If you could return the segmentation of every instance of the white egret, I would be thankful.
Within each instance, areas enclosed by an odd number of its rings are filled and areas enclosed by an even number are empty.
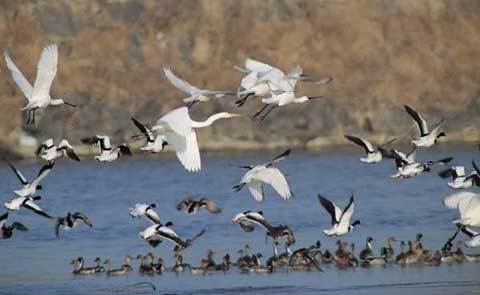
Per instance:
[[[28,117],[27,124],[35,124],[35,111],[38,109],[43,109],[50,105],[55,106],[64,104],[75,108],[75,105],[67,102],[62,99],[53,99],[50,95],[50,91],[52,84],[57,72],[58,54],[58,48],[56,44],[52,44],[45,47],[42,51],[37,67],[37,75],[33,87],[32,86],[13,62],[7,53],[4,52],[6,64],[11,73],[14,80],[28,101],[27,105],[20,109],[28,111]]]
[[[206,120],[202,122],[195,121],[190,118],[189,112],[187,107],[181,107],[167,113],[158,120],[152,128],[152,130],[164,136],[167,143],[173,147],[179,160],[187,171],[194,172],[201,170],[201,163],[200,154],[195,131],[196,128],[201,128],[209,126],[214,122],[223,118],[231,118],[241,116],[238,114],[223,112],[212,115]]]

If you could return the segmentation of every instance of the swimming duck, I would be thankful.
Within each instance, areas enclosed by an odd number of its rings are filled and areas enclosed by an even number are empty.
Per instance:
[[[159,257],[156,264],[152,264],[152,266],[155,272],[161,274],[165,269],[165,267],[163,263],[163,259]]]
[[[373,252],[372,247],[373,238],[371,237],[367,237],[365,245],[365,248],[360,252],[359,257],[361,261],[363,261],[368,257],[373,256]]]
[[[128,270],[123,266],[117,269],[111,269],[111,263],[110,259],[106,259],[104,262],[104,265],[106,265],[106,272],[107,276],[119,276],[128,273]]]
[[[386,247],[382,247],[380,252],[380,256],[367,256],[365,260],[361,263],[367,266],[376,265],[383,265],[387,263],[387,249]]]
[[[127,271],[131,271],[133,269],[131,265],[131,261],[132,257],[128,255],[126,255],[124,259],[124,263],[125,262],[122,266]]]
[[[404,241],[400,241],[400,252],[396,257],[395,262],[398,264],[405,264],[407,254],[404,252],[405,243]]]
[[[441,260],[442,256],[439,250],[436,250],[433,255],[432,257],[425,259],[423,264],[427,266],[436,266],[440,265],[442,261]]]
[[[462,249],[463,243],[462,241],[457,241],[456,245],[457,247],[457,249],[453,252],[453,256],[455,260],[457,263],[461,263],[463,262],[465,257]]]
[[[176,252],[175,257],[176,261],[174,266],[173,269],[177,273],[185,271],[185,266],[187,265],[183,263],[183,256],[181,254],[177,253]]]
[[[392,243],[396,241],[396,238],[394,237],[389,237],[387,240],[386,254],[386,258],[389,259],[394,256],[394,251]]]
[[[102,260],[98,257],[96,257],[94,261],[96,264],[95,266],[91,267],[85,267],[84,264],[84,259],[83,257],[79,257],[77,258],[78,262],[78,271],[75,273],[78,274],[84,275],[97,273],[101,272],[105,271],[104,270],[103,266],[100,265],[101,261]]]

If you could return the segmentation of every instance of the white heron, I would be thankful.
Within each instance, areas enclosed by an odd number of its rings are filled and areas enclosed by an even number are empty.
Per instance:
[[[189,96],[183,99],[183,102],[187,103],[187,107],[189,108],[197,102],[205,102],[209,101],[214,98],[220,98],[229,95],[233,96],[237,94],[232,91],[219,91],[203,89],[198,88],[192,85],[186,81],[181,79],[173,73],[171,69],[167,67],[164,67],[163,70],[167,78],[173,86],[182,91],[191,96]]]
[[[165,137],[166,142],[173,147],[179,160],[187,171],[194,172],[201,170],[201,162],[199,149],[196,136],[195,129],[209,126],[214,122],[220,119],[238,117],[241,115],[225,112],[223,112],[212,115],[206,120],[202,122],[192,120],[187,107],[181,107],[167,113],[158,120],[152,128],[152,130]]]
[[[391,151],[386,150],[384,147],[397,139],[394,138],[381,145],[378,145],[376,149],[374,147],[370,142],[362,138],[350,135],[344,135],[345,138],[354,143],[364,148],[367,156],[366,158],[360,158],[360,161],[366,163],[376,163],[380,162],[384,158],[393,158]]]
[[[459,225],[463,226],[467,226],[480,227],[480,194],[475,193],[471,192],[459,192],[448,196],[443,199],[443,202],[446,207],[450,209],[458,209],[460,214],[460,218],[453,221],[453,223]]]
[[[75,152],[73,148],[70,144],[66,139],[62,139],[58,145],[53,144],[53,139],[50,138],[44,141],[37,149],[36,154],[40,156],[43,159],[47,161],[53,161],[62,156],[64,156],[68,158],[76,161],[80,161],[80,159]]]
[[[291,150],[287,150],[270,161],[256,166],[239,166],[240,168],[244,168],[249,170],[242,178],[239,184],[233,187],[233,190],[237,192],[241,190],[244,186],[248,184],[248,187],[252,195],[256,201],[260,202],[264,200],[263,184],[270,184],[273,188],[283,199],[288,200],[293,196],[286,179],[282,172],[277,168],[271,166],[275,163],[277,163],[283,160],[290,154]]]
[[[21,197],[29,196],[35,194],[37,190],[41,190],[43,188],[40,184],[41,180],[47,176],[53,168],[55,162],[51,161],[43,165],[36,177],[32,182],[28,182],[20,170],[19,170],[9,162],[7,162],[10,167],[17,177],[22,184],[22,188],[13,192]]]
[[[111,162],[119,159],[121,155],[125,155],[130,156],[132,155],[131,151],[129,147],[125,142],[113,148],[112,147],[111,142],[109,136],[103,135],[97,135],[92,137],[82,139],[82,142],[86,144],[98,145],[101,154],[94,157],[97,161],[102,162]]]
[[[67,105],[71,107],[75,107],[75,105],[67,102],[62,99],[53,99],[50,95],[50,91],[52,84],[57,72],[58,54],[58,48],[56,44],[52,44],[45,47],[42,51],[37,67],[37,75],[33,87],[13,62],[7,53],[4,52],[6,64],[11,73],[14,80],[28,101],[27,105],[20,109],[28,111],[28,117],[27,124],[35,124],[35,111],[38,109],[43,109],[50,105],[52,106]]]
[[[355,206],[353,194],[350,198],[349,202],[343,211],[333,202],[322,196],[323,195],[318,194],[317,196],[321,204],[330,215],[332,228],[328,230],[323,231],[325,235],[330,236],[338,236],[346,234],[352,230],[356,226],[360,224],[359,219],[350,224],[350,220],[354,212],[354,208]]]
[[[428,129],[427,123],[421,115],[412,108],[405,104],[405,109],[410,116],[411,116],[418,126],[420,133],[420,137],[411,141],[416,147],[429,147],[435,144],[441,136],[446,136],[445,132],[441,132],[440,129],[444,121],[442,119],[430,132]]]

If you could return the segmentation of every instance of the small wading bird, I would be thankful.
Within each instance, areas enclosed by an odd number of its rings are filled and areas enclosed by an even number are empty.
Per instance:
[[[385,147],[395,141],[396,139],[394,138],[381,145],[378,145],[376,150],[370,142],[362,138],[350,135],[344,135],[346,139],[364,148],[367,155],[367,158],[360,158],[360,161],[366,163],[376,163],[380,162],[384,158],[393,158],[391,151],[386,150]]]
[[[58,145],[54,145],[53,141],[54,140],[50,138],[43,142],[37,149],[36,154],[46,161],[53,161],[62,156],[64,156],[72,160],[79,161],[81,160],[76,154],[73,148],[66,139],[62,139]]]
[[[62,228],[65,230],[69,230],[73,228],[81,221],[90,227],[94,226],[93,225],[90,219],[85,215],[79,212],[76,212],[72,214],[70,212],[64,217],[58,217],[55,226],[55,234],[58,239],[60,234],[60,229]]]
[[[43,165],[39,172],[37,176],[32,182],[28,182],[21,172],[14,166],[11,163],[7,162],[10,167],[16,175],[23,187],[19,190],[16,190],[13,192],[19,196],[24,197],[29,196],[35,194],[37,190],[41,190],[42,186],[40,185],[40,181],[48,175],[53,168],[55,162],[51,161]]]
[[[124,155],[131,156],[132,154],[130,149],[126,143],[123,143],[113,148],[112,147],[111,142],[109,137],[104,135],[98,135],[91,137],[82,139],[82,142],[86,144],[98,145],[101,154],[94,157],[97,161],[102,162],[111,162],[116,160],[121,156],[119,155]]]
[[[192,107],[195,103],[200,102],[206,102],[211,100],[211,99],[223,97],[227,95],[234,96],[237,94],[233,91],[216,91],[212,90],[200,89],[196,87],[181,79],[172,72],[170,68],[164,66],[163,70],[167,78],[173,86],[182,91],[190,95],[190,96],[183,99],[183,102],[187,103],[188,108]]]
[[[8,202],[4,203],[4,206],[8,209],[14,211],[18,211],[22,207],[23,207],[32,211],[42,216],[50,219],[54,218],[48,214],[44,211],[36,204],[35,205],[34,201],[39,200],[41,200],[42,196],[35,196],[33,197],[18,197]]]
[[[291,150],[287,150],[270,161],[256,166],[237,166],[249,170],[242,178],[239,184],[233,187],[233,190],[237,192],[241,190],[246,185],[247,185],[254,199],[260,202],[264,200],[263,184],[270,184],[278,194],[285,200],[292,198],[292,193],[286,180],[285,177],[279,169],[271,166],[275,163],[277,163],[285,159],[290,154]]]
[[[50,95],[50,91],[52,84],[57,72],[58,54],[58,50],[57,45],[53,44],[43,48],[37,67],[37,75],[33,87],[32,86],[13,62],[7,53],[4,52],[6,64],[11,73],[14,80],[28,101],[27,105],[20,109],[28,112],[27,124],[35,124],[35,113],[37,109],[43,109],[50,105],[55,106],[64,104],[72,107],[76,107],[73,104],[66,102],[62,99],[53,99]]]
[[[144,137],[146,138],[147,142],[146,146],[141,147],[140,150],[156,153],[162,152],[167,144],[165,137],[163,135],[159,135],[155,136],[152,131],[148,128],[148,126],[144,124],[132,117],[132,120],[138,129],[142,132]],[[134,136],[137,137],[139,136]]]
[[[191,246],[195,240],[202,236],[206,232],[203,230],[192,238],[184,240],[180,239],[174,230],[169,227],[173,225],[171,222],[167,222],[165,225],[159,224],[155,224],[150,226],[143,231],[139,233],[139,236],[150,244],[151,246],[156,247],[160,243],[162,238],[171,242],[175,245],[174,251],[179,252]]]
[[[221,210],[214,201],[204,198],[199,199],[198,201],[193,199],[192,197],[187,197],[187,198],[179,202],[176,208],[180,211],[180,210],[184,210],[185,212],[189,214],[193,214],[197,213],[199,209],[203,207],[208,211],[213,214],[217,214],[221,213]]]
[[[24,231],[28,231],[28,228],[23,225],[24,224],[17,222],[13,222],[9,227],[6,223],[9,213],[7,212],[0,216],[0,221],[1,239],[9,239],[12,237],[14,229],[15,230]]]
[[[353,193],[350,198],[349,202],[342,212],[340,208],[333,202],[322,196],[323,195],[318,194],[317,196],[321,204],[330,215],[332,228],[328,230],[323,231],[325,235],[330,236],[338,236],[346,234],[352,230],[356,226],[360,224],[359,219],[350,224],[350,220],[354,212],[354,206],[355,208]]]
[[[440,128],[444,121],[442,119],[430,132],[426,122],[420,114],[419,114],[412,108],[405,104],[405,108],[408,114],[411,116],[418,126],[420,133],[420,138],[412,140],[413,144],[418,147],[429,147],[435,144],[441,136],[446,136],[445,132],[440,132]]]
[[[187,107],[181,107],[169,112],[159,119],[151,129],[164,136],[167,143],[173,147],[179,160],[187,171],[194,172],[199,171],[201,168],[200,154],[195,131],[196,128],[201,128],[209,126],[214,122],[220,119],[238,117],[241,115],[231,113],[223,112],[212,115],[206,120],[202,122],[195,121],[190,118],[189,112]]]
[[[129,208],[129,213],[132,217],[136,218],[135,217],[139,218],[143,216],[145,217],[153,223],[158,225],[161,224],[160,218],[158,214],[154,210],[155,207],[156,209],[156,204],[154,203],[148,205],[143,203],[140,204],[136,204],[134,208]]]

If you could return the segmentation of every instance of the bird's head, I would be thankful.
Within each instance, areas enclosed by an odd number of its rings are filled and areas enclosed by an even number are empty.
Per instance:
[[[74,108],[76,107],[76,105],[68,102],[63,99],[52,99],[50,103],[52,105],[64,105]]]
[[[243,213],[238,213],[237,216],[236,214],[232,220],[233,223],[238,224],[244,219],[246,218],[246,215]]]
[[[151,203],[149,206],[152,208],[156,208],[156,204],[155,203]]]
[[[416,241],[420,241],[422,239],[423,235],[422,233],[417,233],[416,237]]]
[[[42,190],[43,189],[42,185],[37,185],[36,188],[36,190]]]

